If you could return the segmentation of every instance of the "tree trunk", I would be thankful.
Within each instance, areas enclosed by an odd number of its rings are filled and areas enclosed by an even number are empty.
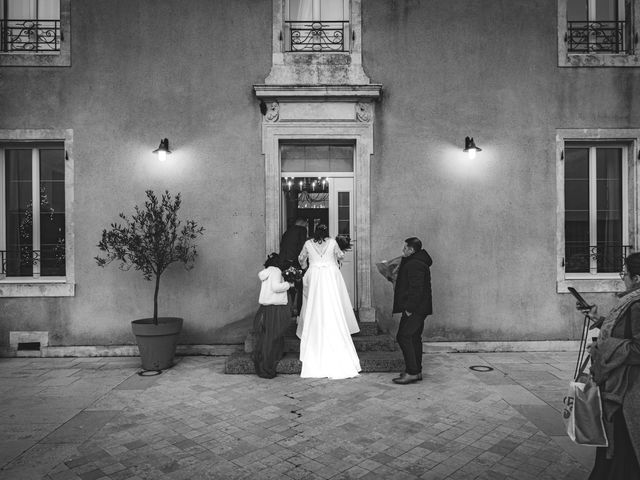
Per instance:
[[[154,296],[154,308],[153,321],[156,326],[158,323],[158,296],[160,280],[160,275],[156,275],[155,289]]]

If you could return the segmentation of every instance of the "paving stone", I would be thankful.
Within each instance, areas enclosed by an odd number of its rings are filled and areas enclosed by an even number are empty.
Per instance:
[[[443,354],[424,355],[425,380],[404,387],[392,383],[393,372],[370,372],[350,380],[302,379],[297,375],[282,375],[268,381],[252,375],[225,375],[225,357],[182,357],[176,366],[142,385],[135,374],[140,365],[134,359],[102,358],[97,361],[58,362],[59,358],[10,361],[23,376],[15,379],[26,382],[16,389],[0,389],[0,427],[13,424],[10,415],[19,415],[21,406],[40,414],[22,419],[33,446],[6,460],[0,478],[51,478],[169,479],[300,478],[428,479],[505,478],[538,480],[587,477],[590,465],[580,459],[580,451],[544,425],[559,418],[553,404],[562,400],[567,386],[561,375],[571,376],[574,357],[525,354]],[[39,403],[29,382],[40,383],[45,378],[76,378],[68,395],[82,393],[72,417],[82,429],[70,422],[64,435],[64,418],[42,423],[48,407]],[[99,396],[85,395],[95,373],[102,373],[105,389]],[[500,365],[493,377],[469,371],[469,364]],[[36,392],[43,398],[55,397],[64,402],[64,388],[49,386]],[[74,443],[56,445],[43,441],[53,431],[60,439]],[[550,371],[558,372],[559,381],[549,383]],[[0,452],[12,440],[0,438]],[[0,375],[11,372],[2,361]]]
[[[40,443],[81,443],[89,438],[99,430],[112,418],[119,412],[117,411],[82,411],[41,440]]]

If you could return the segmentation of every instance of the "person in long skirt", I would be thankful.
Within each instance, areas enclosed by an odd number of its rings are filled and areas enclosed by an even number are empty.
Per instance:
[[[329,237],[326,225],[319,225],[315,230],[313,239],[307,241],[298,259],[302,265],[308,262],[309,267],[303,278],[303,299],[301,313],[298,320],[297,335],[301,339],[300,350],[300,359],[302,363],[301,378],[323,378],[340,379],[356,377],[361,370],[359,359],[351,335],[360,331],[345,283],[339,268],[339,262],[343,259],[344,255],[335,239]]]
[[[259,298],[260,306],[254,320],[255,345],[252,353],[252,357],[257,375],[263,378],[274,378],[276,374],[276,364],[282,358],[284,350],[284,334],[292,320],[290,307],[288,303],[287,290],[291,287],[290,283],[284,281],[280,267],[280,259],[278,253],[271,253],[264,264],[264,269],[259,272],[258,276],[261,281],[261,288]]]

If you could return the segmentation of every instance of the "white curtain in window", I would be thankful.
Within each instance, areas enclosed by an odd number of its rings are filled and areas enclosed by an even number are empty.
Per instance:
[[[60,20],[60,9],[59,0],[38,0],[38,18],[42,20]]]
[[[288,10],[289,20],[296,21],[320,20],[331,21],[339,21],[347,19],[347,13],[348,0],[289,0],[288,5]]]
[[[59,0],[0,0],[0,15],[3,16],[6,4],[7,19],[14,19],[18,20],[29,19],[60,20],[60,4]]]
[[[321,20],[330,21],[340,21],[345,19],[345,0],[321,0],[320,5],[320,10]]]
[[[289,16],[289,20],[295,21],[299,21],[312,20],[313,14],[313,0],[289,0],[289,8],[288,12]]]
[[[36,19],[36,5],[34,1],[28,0],[5,0],[7,3],[7,19]]]

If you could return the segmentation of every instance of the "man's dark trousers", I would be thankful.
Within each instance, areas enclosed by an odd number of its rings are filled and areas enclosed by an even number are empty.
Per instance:
[[[422,372],[422,336],[426,315],[415,313],[409,316],[403,311],[400,321],[396,339],[401,348],[404,357],[406,373],[412,375],[416,375]]]

